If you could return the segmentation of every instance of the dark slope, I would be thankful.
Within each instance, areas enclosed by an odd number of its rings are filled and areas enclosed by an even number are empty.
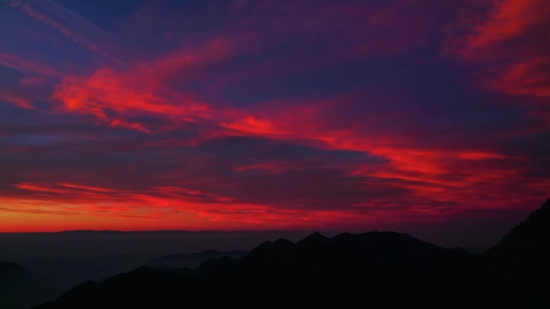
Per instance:
[[[319,297],[318,293],[322,284],[318,267],[305,252],[292,242],[285,239],[280,239],[274,242],[266,242],[258,246],[248,255],[242,259],[237,267],[237,273],[251,289],[258,298],[271,301],[271,308],[303,307],[315,304]]]
[[[11,262],[0,262],[0,308],[7,308],[12,309],[17,308],[21,308],[25,306],[27,297],[31,295],[26,291],[33,288],[35,284],[35,279],[33,275],[29,270]]]
[[[369,298],[369,305],[376,308],[393,307],[401,307],[406,308],[415,304],[430,307],[438,308],[453,305],[455,288],[458,282],[455,278],[450,279],[449,273],[461,273],[460,266],[477,257],[467,256],[427,243],[405,234],[390,232],[371,232],[357,235],[344,233],[331,238],[320,239],[319,235],[296,244],[307,249],[308,254],[320,269],[324,287],[334,293],[324,296],[324,302],[338,307],[344,298],[350,300],[345,306],[353,306],[354,301],[358,300],[358,295]]]
[[[247,299],[243,291],[236,288],[241,285],[230,284],[225,282],[207,281],[194,278],[188,278],[156,270],[147,267],[143,267],[126,274],[118,275],[102,283],[86,282],[69,291],[53,302],[46,303],[38,307],[43,309],[52,308],[80,308],[84,309],[107,308],[212,308],[224,306],[228,304],[237,304],[242,307],[252,308],[252,304],[246,303]]]
[[[550,243],[548,241],[550,238],[550,199],[545,202],[541,208],[534,211],[530,214],[526,220],[515,227],[494,247],[487,252],[487,255],[492,256],[506,254],[516,254],[523,251],[526,254],[536,254],[547,251],[550,247]]]
[[[3,286],[13,282],[13,281],[18,279],[27,277],[32,275],[31,271],[12,262],[4,262],[0,261],[0,286]]]
[[[0,261],[0,275],[4,275],[5,274],[19,271],[24,270],[24,268],[15,263],[11,262],[6,262]]]
[[[11,262],[0,262],[0,308],[5,309],[19,309],[37,305],[60,294],[56,293],[55,289],[48,280],[39,276],[28,269]]]
[[[153,259],[147,263],[147,266],[156,267],[169,267],[178,268],[180,267],[193,268],[199,265],[205,261],[213,258],[217,259],[226,256],[233,259],[239,259],[249,253],[245,251],[229,251],[225,252],[214,250],[201,251],[203,252],[187,254],[177,254],[160,257]]]
[[[481,306],[517,306],[529,308],[550,308],[550,300],[547,295],[550,288],[550,198],[541,208],[531,213],[526,220],[515,227],[497,245],[486,252],[483,256],[477,271],[472,299],[472,303],[477,303]]]

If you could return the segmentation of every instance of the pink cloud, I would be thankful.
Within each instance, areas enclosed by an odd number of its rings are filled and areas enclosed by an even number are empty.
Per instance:
[[[54,68],[49,66],[26,59],[16,55],[4,53],[0,53],[0,65],[8,67],[18,71],[25,74],[37,74],[42,76],[57,77],[62,77],[64,74],[60,72]]]
[[[548,45],[542,42],[547,41],[550,34],[550,23],[547,17],[550,12],[550,7],[545,0],[512,0],[498,1],[486,1],[489,5],[487,11],[484,15],[476,14],[477,6],[465,11],[454,26],[448,29],[448,39],[445,46],[447,52],[465,61],[478,64],[482,64],[475,74],[478,84],[490,90],[510,95],[534,98],[536,100],[525,100],[523,104],[549,106],[550,88],[550,62]],[[547,118],[548,114],[535,107],[534,111],[526,116],[534,116],[538,118]]]
[[[34,108],[32,102],[32,100],[28,97],[18,93],[12,90],[4,89],[0,88],[0,101],[6,101],[11,103],[18,107],[28,109],[32,109]]]

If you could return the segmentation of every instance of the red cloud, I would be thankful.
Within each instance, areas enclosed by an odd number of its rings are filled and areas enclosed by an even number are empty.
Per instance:
[[[526,104],[540,104],[548,107],[550,103],[550,53],[550,49],[547,43],[550,33],[550,22],[548,18],[550,11],[550,6],[546,0],[509,0],[499,1],[495,0],[487,2],[491,4],[486,14],[478,15],[478,7],[465,11],[455,26],[449,29],[446,50],[468,62],[483,64],[476,74],[481,85],[491,90],[511,95],[536,98],[536,100],[527,100]],[[542,118],[548,117],[548,113],[542,112],[535,115]]]
[[[209,114],[209,105],[201,102],[196,101],[192,98],[169,90],[150,77],[151,70],[137,68],[136,70],[125,73],[116,73],[110,69],[101,69],[88,78],[73,77],[65,78],[55,91],[54,98],[60,101],[65,109],[72,112],[94,115],[104,120],[111,122],[119,118],[111,119],[107,116],[106,110],[115,112],[122,116],[145,112],[154,114],[165,115],[193,122],[194,117]],[[121,124],[115,121],[114,125]]]
[[[192,122],[201,127],[207,124],[211,129],[202,133],[204,138],[231,136],[253,137],[302,145],[319,149],[340,150],[358,152],[384,159],[388,162],[375,167],[353,167],[347,172],[351,175],[392,181],[399,180],[394,186],[413,191],[415,196],[445,202],[471,203],[477,198],[481,198],[490,191],[497,195],[509,182],[499,181],[520,171],[503,169],[498,163],[494,168],[485,167],[486,172],[480,174],[478,162],[484,163],[511,160],[518,162],[523,158],[511,158],[494,150],[475,147],[457,149],[439,146],[419,146],[413,129],[407,134],[397,134],[378,130],[378,126],[385,124],[386,119],[376,114],[365,115],[353,120],[354,125],[342,124],[339,119],[348,119],[347,111],[369,99],[368,95],[342,95],[324,100],[295,102],[270,102],[246,108],[222,107],[193,99],[191,95],[174,92],[158,82],[165,74],[165,61],[161,60],[150,64],[143,64],[138,69],[120,73],[105,69],[98,71],[88,78],[82,77],[67,78],[56,90],[54,97],[70,112],[91,114],[112,124],[128,115],[154,115],[162,117],[171,125],[175,123]],[[257,163],[252,165],[235,167],[234,171],[261,170],[276,174],[285,171],[288,167],[264,163]],[[171,205],[173,200],[154,196],[134,195],[133,199],[145,199],[152,204]],[[202,60],[211,58],[185,57],[180,63],[191,66],[195,60],[200,65]],[[392,122],[405,120],[406,115],[395,114],[389,118]],[[532,183],[523,183],[524,190],[530,190]],[[447,179],[449,175],[464,175],[452,180]],[[504,199],[497,199],[494,205],[502,205]],[[467,196],[455,192],[468,192]],[[149,76],[157,76],[152,81]]]
[[[90,186],[86,186],[73,184],[67,183],[59,183],[59,185],[67,188],[76,189],[82,189],[88,191],[96,192],[107,193],[116,192],[116,191],[111,189],[98,187]]]
[[[67,77],[56,89],[53,98],[61,102],[64,108],[73,112],[94,115],[106,123],[149,132],[148,127],[124,119],[143,112],[166,116],[170,115],[171,120],[192,122],[211,121],[223,127],[248,134],[262,133],[285,134],[270,127],[270,121],[260,115],[230,108],[221,109],[199,99],[192,94],[172,91],[170,85],[176,83],[179,89],[190,81],[199,79],[215,64],[219,65],[238,57],[260,51],[268,51],[273,46],[286,45],[288,37],[294,37],[314,45],[329,41],[334,42],[319,54],[304,54],[297,50],[291,50],[300,63],[311,65],[348,59],[352,56],[378,55],[401,52],[416,47],[426,39],[426,30],[429,26],[429,4],[424,2],[401,0],[383,5],[368,4],[349,1],[336,4],[329,3],[319,6],[313,1],[281,1],[275,5],[270,1],[259,1],[240,5],[233,3],[229,21],[223,30],[196,41],[188,42],[177,52],[154,60],[135,64],[127,70],[121,72],[108,68],[99,69],[90,77]],[[269,72],[273,74],[281,70],[297,70],[294,59],[290,64],[285,57],[283,65],[269,65],[279,61],[275,58],[267,64],[251,63],[246,72],[223,71],[208,75],[210,87],[222,83],[227,83],[232,77]],[[147,6],[147,10],[139,21],[152,19],[151,8]],[[285,117],[288,125],[292,111],[287,111]],[[303,106],[299,117],[306,117]],[[106,116],[114,111],[118,116]],[[181,16],[174,22],[181,23]]]
[[[490,7],[487,13],[481,16],[479,14],[479,7],[474,7],[473,10],[465,10],[461,16],[457,25],[460,34],[451,38],[450,47],[462,57],[473,60],[485,60],[489,57],[499,57],[508,58],[507,51],[503,48],[502,44],[514,40],[522,40],[527,32],[533,31],[542,26],[547,19],[547,14],[549,10],[547,2],[543,0],[505,0],[503,1],[491,0],[484,3],[490,3]],[[510,50],[522,50],[523,48],[513,48]],[[530,39],[526,44],[533,43]],[[538,36],[532,39],[538,40]]]
[[[4,53],[0,53],[0,65],[9,67],[22,73],[27,74],[37,74],[43,76],[62,77],[63,73],[59,72],[59,71],[52,67],[29,60],[15,55]]]
[[[511,64],[502,70],[503,75],[498,79],[491,80],[488,85],[488,86],[497,91],[514,95],[525,95],[543,98],[550,98],[550,56],[538,56],[519,63]]]
[[[19,85],[10,87],[10,90],[0,85],[0,100],[14,104],[16,106],[27,109],[34,109],[33,99],[34,100],[38,99],[36,93],[36,86],[41,86],[46,79],[57,78],[63,77],[65,75],[52,67],[35,62],[15,55],[4,53],[0,53],[0,66],[4,66],[15,70],[25,75],[19,80]]]
[[[279,1],[261,0],[257,1],[232,1],[227,7],[212,5],[218,9],[208,12],[206,18],[216,18],[221,24],[217,28],[190,34],[189,29],[201,27],[201,22],[197,25],[195,16],[187,16],[179,10],[162,8],[162,2],[151,2],[127,18],[123,27],[133,39],[133,43],[149,50],[158,45],[180,46],[183,53],[193,52],[191,56],[183,57],[176,53],[174,57],[161,55],[159,61],[166,64],[163,70],[170,73],[161,78],[167,82],[180,85],[189,80],[208,80],[206,87],[214,90],[243,79],[250,80],[262,75],[279,75],[290,72],[296,72],[308,67],[348,61],[360,58],[399,54],[420,46],[432,36],[429,29],[434,26],[434,15],[430,13],[437,1],[400,0],[376,3],[345,0],[336,2],[325,1],[321,5],[317,1],[305,0],[296,1],[286,0]],[[257,59],[256,53],[266,54],[269,59]],[[214,52],[206,48],[216,42]],[[209,62],[195,59],[209,56]],[[299,46],[304,44],[314,47],[305,49]],[[186,61],[190,64],[182,67],[181,63]],[[174,62],[170,58],[180,58]],[[217,68],[211,64],[218,64]]]
[[[264,171],[270,173],[277,173],[285,170],[288,168],[285,163],[280,163],[278,164],[274,162],[270,163],[271,162],[267,162],[265,163],[261,163],[235,167],[233,169],[236,171],[240,172],[244,172],[258,170]]]
[[[59,194],[66,194],[68,191],[61,189],[60,189],[49,187],[34,184],[26,183],[20,183],[14,185],[19,189],[33,191],[48,193]]]
[[[32,100],[28,97],[20,94],[12,90],[4,89],[0,88],[0,101],[6,101],[11,103],[15,105],[16,106],[27,109],[33,109],[33,107]]]
[[[305,145],[321,149],[342,150],[361,152],[386,159],[387,163],[375,167],[369,166],[364,169],[352,168],[351,175],[394,181],[398,179],[406,182],[398,182],[393,185],[412,190],[416,196],[444,202],[461,202],[471,204],[474,198],[482,199],[489,192],[499,193],[503,186],[520,180],[511,178],[518,170],[508,170],[497,164],[493,169],[486,164],[491,161],[514,160],[519,163],[523,158],[510,158],[503,154],[485,149],[456,149],[415,146],[415,136],[396,136],[374,130],[366,130],[360,125],[342,127],[334,122],[341,118],[339,114],[344,112],[352,97],[346,96],[344,101],[341,97],[325,101],[312,102],[270,103],[263,105],[257,105],[251,109],[216,109],[212,106],[196,111],[187,108],[183,102],[181,120],[193,120],[197,123],[210,122],[226,129],[217,133],[228,136],[250,136]],[[241,172],[254,169],[264,170],[270,173],[281,173],[287,169],[286,165],[276,165],[264,163],[238,167],[233,169]],[[129,106],[135,112],[162,114],[163,108],[176,108],[178,102],[165,101],[167,107],[144,104]],[[167,205],[172,201],[156,198],[147,198],[152,203]],[[361,119],[367,126],[381,120],[368,117]],[[535,184],[526,182],[520,186],[527,191]],[[177,113],[166,113],[166,117],[172,120],[177,119]],[[473,162],[483,162],[485,172],[481,173],[478,165]],[[463,175],[454,180],[445,179],[449,175]],[[501,205],[505,200],[495,199],[495,205]],[[455,192],[468,192],[467,196]],[[116,108],[113,101],[111,107]],[[504,182],[500,179],[509,179]]]
[[[201,230],[250,229],[254,230],[295,228],[297,224],[302,228],[320,228],[330,223],[346,222],[346,226],[362,226],[362,217],[351,211],[324,211],[284,210],[262,205],[236,203],[226,198],[218,198],[206,203],[195,197],[201,192],[182,188],[159,188],[158,193],[151,192],[140,194],[119,192],[115,190],[63,183],[59,186],[45,186],[26,183],[16,185],[20,188],[39,195],[31,195],[26,198],[14,198],[4,197],[0,199],[4,206],[0,208],[1,213],[52,215],[62,214],[71,217],[86,216],[79,226],[91,226],[96,229],[98,222],[110,222],[112,217],[129,230],[141,229],[152,222],[158,226],[168,229],[181,229],[181,228]],[[372,221],[387,217],[387,212],[382,210],[368,213]],[[33,226],[33,230],[43,231],[47,221]],[[61,196],[53,199],[41,195],[41,193],[53,193]],[[173,192],[191,194],[188,198],[181,195],[172,196]],[[58,222],[58,230],[71,224]],[[82,195],[81,189],[92,192]],[[96,222],[94,217],[105,218]]]

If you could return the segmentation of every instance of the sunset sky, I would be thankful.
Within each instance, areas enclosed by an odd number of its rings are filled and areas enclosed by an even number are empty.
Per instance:
[[[459,227],[520,220],[550,197],[550,0],[191,0],[0,0],[0,232],[54,231],[80,229],[153,230],[359,230],[439,227],[460,222]]]

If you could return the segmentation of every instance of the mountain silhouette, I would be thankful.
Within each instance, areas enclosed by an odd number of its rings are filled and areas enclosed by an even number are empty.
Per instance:
[[[9,283],[16,279],[31,276],[31,271],[15,263],[11,262],[4,262],[0,261],[0,285],[8,284]]]
[[[454,259],[454,254],[446,249],[428,244],[404,234],[378,232],[357,235],[341,234],[329,239],[317,233],[297,243],[282,239],[272,242],[264,242],[252,250],[249,254],[238,260],[228,258],[210,259],[193,269],[183,268],[161,271],[145,267],[117,276],[99,284],[89,282],[75,288],[55,301],[43,305],[38,308],[92,308],[101,307],[112,308],[135,306],[147,304],[156,308],[168,308],[172,306],[198,307],[235,305],[244,308],[255,308],[259,305],[268,308],[290,308],[316,306],[341,306],[352,307],[364,294],[366,288],[371,295],[371,303],[401,305],[410,302],[411,298],[420,299],[419,294],[429,281],[429,276],[425,276],[445,263],[434,263],[435,260],[448,261]],[[381,245],[389,238],[397,242],[392,245]],[[402,292],[403,298],[391,297],[394,292]],[[420,254],[412,254],[409,250],[416,250]],[[219,295],[225,295],[218,304]],[[185,291],[185,298],[181,297],[181,291]],[[210,295],[217,295],[214,299]]]
[[[8,273],[20,271],[25,269],[24,268],[15,263],[11,262],[0,261],[0,275],[3,275]]]
[[[532,212],[527,219],[512,229],[499,243],[484,254],[478,266],[473,298],[481,306],[515,306],[533,308],[546,308],[550,307],[550,302],[546,294],[550,287],[550,198],[541,208]]]
[[[11,262],[0,262],[0,308],[5,309],[15,309],[28,308],[39,304],[60,294],[56,290],[52,285],[50,281],[36,274],[30,270],[15,263]]]
[[[550,301],[545,295],[549,287],[550,277],[549,258],[550,200],[516,227],[493,248],[483,255],[472,254],[460,248],[447,249],[427,243],[406,234],[390,232],[371,232],[360,234],[343,233],[332,237],[326,237],[317,232],[296,243],[283,239],[272,242],[264,242],[240,259],[212,258],[193,268],[168,269],[164,271],[143,267],[129,273],[118,275],[102,283],[87,282],[75,288],[56,300],[36,307],[40,309],[145,307],[158,308],[205,308],[221,306],[233,306],[241,308],[335,308],[489,308],[508,305],[524,308],[548,308]]]
[[[155,258],[151,260],[147,263],[147,266],[156,267],[178,268],[182,267],[193,268],[199,265],[205,261],[214,258],[220,258],[226,256],[233,259],[239,259],[249,253],[245,251],[228,251],[226,252],[214,250],[207,250],[198,253],[182,254],[176,254]]]

